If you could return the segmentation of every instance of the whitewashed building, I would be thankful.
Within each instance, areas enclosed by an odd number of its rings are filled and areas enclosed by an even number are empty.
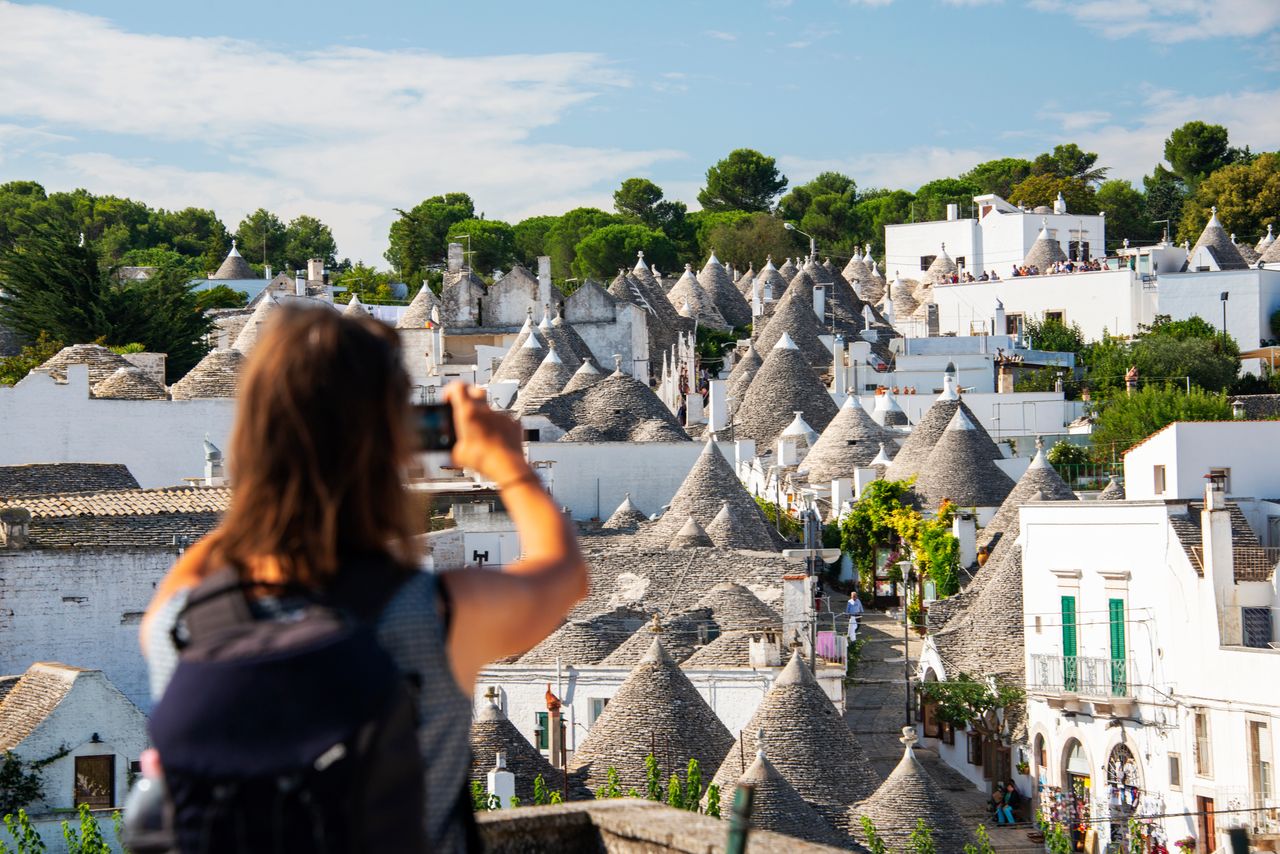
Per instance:
[[[1039,808],[1082,834],[1093,827],[1102,842],[1126,840],[1131,817],[1162,837],[1167,847],[1189,835],[1198,839],[1197,851],[1214,851],[1225,843],[1225,827],[1249,826],[1256,842],[1280,838],[1273,767],[1280,715],[1276,562],[1280,553],[1267,545],[1273,519],[1280,519],[1280,504],[1266,499],[1280,490],[1280,469],[1267,449],[1280,439],[1280,425],[1269,421],[1171,425],[1128,454],[1125,463],[1127,501],[1030,503],[1022,507],[1020,525],[1027,689],[1027,735]]]

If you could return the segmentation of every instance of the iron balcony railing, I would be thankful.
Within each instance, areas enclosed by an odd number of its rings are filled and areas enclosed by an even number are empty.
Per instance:
[[[1029,685],[1033,691],[1052,693],[1065,693],[1096,697],[1133,697],[1133,690],[1131,669],[1127,660],[1096,657],[1033,654]]]

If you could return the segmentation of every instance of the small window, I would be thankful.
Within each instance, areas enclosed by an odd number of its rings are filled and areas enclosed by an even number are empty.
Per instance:
[[[588,727],[594,724],[604,710],[608,703],[608,698],[589,698],[589,720]]]
[[[1070,261],[1086,261],[1090,260],[1090,245],[1089,241],[1070,240],[1068,246],[1068,256]]]
[[[958,256],[953,260],[959,269],[966,269],[966,260],[965,256]]]
[[[1241,611],[1243,636],[1243,643],[1245,647],[1264,649],[1269,648],[1272,641],[1272,631],[1271,610],[1266,607],[1243,607]]]
[[[1209,715],[1206,710],[1197,710],[1194,715],[1195,757],[1196,773],[1203,777],[1212,777],[1212,762]]]
[[[944,744],[951,745],[955,745],[955,728],[950,722],[944,721],[942,723],[942,733],[941,740]]]
[[[1179,753],[1168,753],[1169,767],[1169,774],[1170,788],[1176,790],[1180,790],[1182,785],[1181,757]]]
[[[1214,467],[1209,469],[1209,477],[1215,479],[1220,479],[1223,485],[1224,494],[1231,494],[1231,469],[1228,467]]]
[[[967,759],[969,764],[977,766],[981,766],[982,762],[982,738],[980,734],[976,732],[971,731],[967,733]]]
[[[540,750],[549,750],[549,733],[548,712],[535,712],[535,746]]]
[[[1005,334],[1013,336],[1021,336],[1024,325],[1024,316],[1020,313],[1006,313],[1006,325]]]
[[[920,257],[920,271],[927,271],[937,257],[936,255],[929,255]]]
[[[1044,312],[1044,318],[1046,322],[1052,321],[1061,324],[1065,324],[1065,312],[1061,310],[1053,310]]]
[[[540,429],[524,429],[524,442],[540,442]]]
[[[1166,489],[1166,467],[1163,465],[1157,465],[1153,467],[1153,487],[1155,495],[1163,495]]]

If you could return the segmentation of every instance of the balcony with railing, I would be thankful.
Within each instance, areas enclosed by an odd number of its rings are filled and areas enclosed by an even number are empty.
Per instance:
[[[1116,711],[1122,712],[1132,707],[1135,695],[1132,669],[1128,660],[1099,657],[1032,654],[1031,669],[1028,675],[1028,687],[1031,693],[1048,697],[1053,705],[1065,704],[1076,699],[1090,700],[1104,712],[1108,706],[1115,707]]]

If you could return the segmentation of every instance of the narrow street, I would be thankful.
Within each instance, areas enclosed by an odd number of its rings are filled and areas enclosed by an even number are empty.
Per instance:
[[[883,777],[890,774],[902,757],[901,731],[906,719],[902,624],[880,612],[868,611],[861,624],[860,636],[866,639],[855,675],[855,683],[846,688],[846,721],[856,734],[877,772]],[[986,811],[986,796],[968,780],[942,762],[933,748],[922,742],[914,748],[917,758],[948,797],[957,811],[971,827],[986,823],[996,852],[1025,852],[1042,851],[1043,847],[1029,841],[1024,828],[1006,829],[994,827]],[[912,632],[909,643],[912,668],[920,653],[921,638]]]

